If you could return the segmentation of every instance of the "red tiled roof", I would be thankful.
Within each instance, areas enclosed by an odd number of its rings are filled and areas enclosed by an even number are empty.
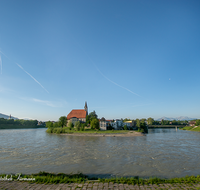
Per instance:
[[[79,118],[86,118],[86,111],[84,109],[81,109],[77,110],[72,110],[67,116],[67,118],[68,120],[74,117]]]

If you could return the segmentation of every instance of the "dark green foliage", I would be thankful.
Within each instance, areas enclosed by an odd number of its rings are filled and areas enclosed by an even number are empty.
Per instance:
[[[198,126],[200,126],[200,119],[196,120],[196,121],[195,125]]]
[[[65,127],[63,126],[66,125],[67,120],[66,116],[61,116],[59,119],[59,124],[61,127]]]
[[[127,125],[124,125],[123,129],[124,127],[124,130],[127,130]]]
[[[86,116],[86,122],[87,126],[89,124],[91,124],[91,122],[93,119],[97,119],[97,117],[98,117],[95,111],[94,111],[90,113],[88,113],[90,114]]]
[[[74,126],[72,122],[70,121],[68,121],[67,127],[71,128],[69,129],[71,130]]]
[[[49,121],[47,122],[46,123],[46,127],[49,128],[53,128],[53,122]]]
[[[154,119],[150,117],[150,118],[147,119],[147,124],[149,125],[153,125],[155,121],[154,120]]]
[[[95,118],[93,118],[91,122],[91,129],[99,129],[99,120]]]
[[[75,127],[77,131],[80,131],[81,127],[81,125],[80,121],[76,121],[75,123]]]
[[[136,126],[138,127],[138,131],[144,133],[148,133],[148,127],[146,123],[146,120],[144,119],[138,120],[140,119],[136,119]]]
[[[169,125],[171,123],[169,122],[171,121],[162,119],[161,121],[161,125]]]
[[[12,128],[33,128],[37,127],[38,121],[36,120],[28,120],[18,119],[20,120],[8,119],[0,118],[0,128],[9,128],[7,129]],[[41,125],[41,127],[43,127],[46,125]]]
[[[54,128],[60,127],[59,124],[59,122],[54,122],[53,125]]]

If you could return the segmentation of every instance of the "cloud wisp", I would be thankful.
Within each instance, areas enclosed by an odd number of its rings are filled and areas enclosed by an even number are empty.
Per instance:
[[[10,60],[8,56],[6,55],[0,50],[0,53],[4,55],[4,56]]]
[[[49,93],[42,85],[41,83],[40,83],[30,74],[20,65],[17,63],[15,64],[19,67],[26,73],[37,83],[48,93]]]
[[[35,102],[40,103],[47,106],[54,107],[61,107],[61,106],[54,103],[50,101],[37,99],[35,98],[33,98],[32,101]]]
[[[111,80],[102,73],[98,68],[94,62],[91,58],[86,52],[84,49],[85,48],[81,48],[83,47],[74,39],[74,40],[82,50],[86,56],[87,56],[98,71],[102,76],[110,82],[119,87],[126,90],[131,93],[137,96],[141,97],[141,96],[134,92],[130,90],[129,89],[122,86],[118,84]]]
[[[1,73],[2,75],[2,63],[1,54],[0,56],[0,63]]]
[[[31,98],[21,97],[20,99],[31,102],[37,103],[42,105],[51,107],[55,108],[58,107],[62,107],[68,104],[66,103],[68,102],[64,101],[60,100],[62,101],[53,101],[43,100],[35,98]]]
[[[96,65],[95,66],[96,68],[101,75],[106,79],[117,86],[124,89],[133,94],[137,96],[141,97],[141,96],[134,92],[130,90],[129,89],[122,86],[118,84],[111,80],[107,77],[100,71]]]

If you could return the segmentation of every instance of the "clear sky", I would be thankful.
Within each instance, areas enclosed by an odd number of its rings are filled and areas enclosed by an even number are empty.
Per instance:
[[[57,120],[61,116],[66,115],[73,109],[83,109],[86,100],[88,104],[89,112],[95,110],[98,116],[108,119],[128,118],[132,119],[152,117],[156,119],[163,116],[170,117],[186,116],[196,118],[200,118],[200,5],[200,0],[57,0],[43,0],[39,1],[33,0],[0,0],[0,113],[11,115],[20,118],[28,118],[42,120]]]

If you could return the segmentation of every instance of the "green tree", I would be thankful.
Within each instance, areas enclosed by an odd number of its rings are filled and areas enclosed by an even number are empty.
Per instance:
[[[96,120],[98,116],[97,115],[95,111],[94,111],[90,113],[88,113],[90,114],[86,116],[86,124],[91,124],[91,121],[96,118]]]
[[[122,121],[124,122],[129,121],[132,121],[130,119],[126,118]]]
[[[148,133],[148,128],[145,120],[142,119],[140,123],[140,131],[143,132]]]
[[[127,130],[127,125],[124,125],[123,129],[124,127],[124,130]]]
[[[149,125],[153,125],[154,123],[154,119],[150,117],[147,119],[147,124]]]
[[[180,123],[178,121],[174,120],[172,120],[172,125],[178,125]]]
[[[76,121],[75,124],[75,128],[78,130],[76,131],[80,131],[81,125],[80,121]]]
[[[136,125],[139,129],[140,127],[140,120],[138,119],[136,119]]]
[[[66,116],[61,116],[59,119],[59,125],[62,127],[65,125],[67,120]]]
[[[53,128],[53,122],[49,121],[47,122],[46,123],[46,127],[49,128]]]
[[[97,118],[93,118],[90,125],[91,125],[91,129],[99,129],[99,120]]]
[[[196,120],[196,121],[195,125],[198,126],[200,125],[200,119]]]
[[[54,128],[58,128],[59,126],[59,122],[54,122],[53,125]]]

